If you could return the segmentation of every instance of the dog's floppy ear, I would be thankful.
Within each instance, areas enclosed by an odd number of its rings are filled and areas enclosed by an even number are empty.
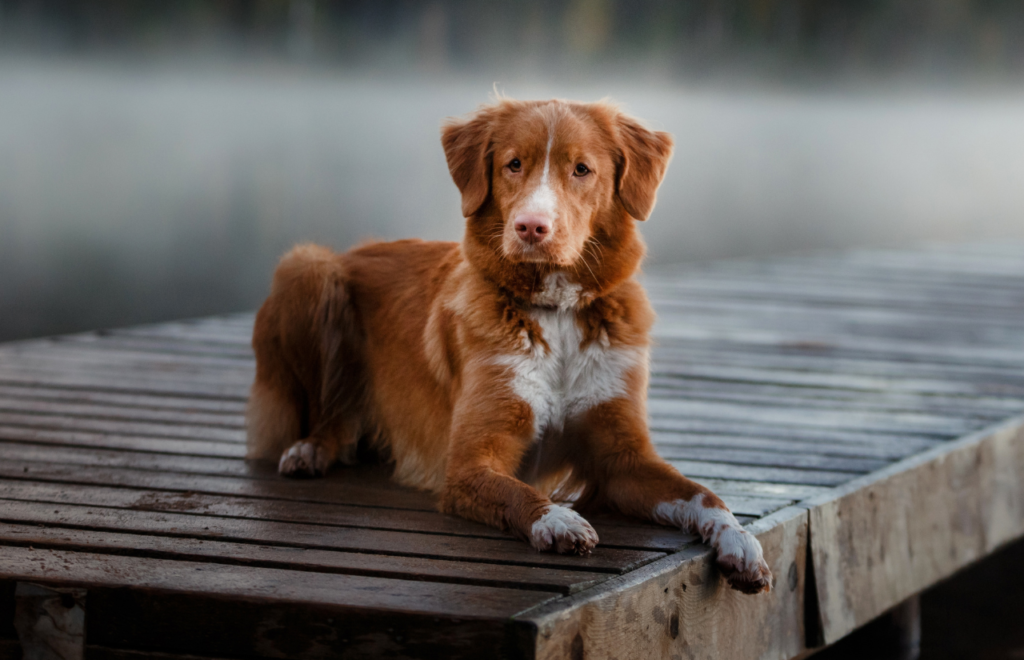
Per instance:
[[[451,175],[462,196],[462,214],[467,218],[478,212],[485,202],[490,192],[491,146],[491,137],[493,114],[493,109],[485,106],[468,119],[449,119],[442,128],[442,143]]]
[[[657,190],[663,178],[673,152],[673,139],[669,133],[650,131],[628,116],[621,114],[616,118],[617,140],[621,159],[619,163],[617,177],[617,193],[624,207],[630,216],[638,220],[646,220],[654,208]]]

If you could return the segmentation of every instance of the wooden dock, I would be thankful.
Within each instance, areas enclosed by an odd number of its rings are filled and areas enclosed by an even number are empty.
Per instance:
[[[592,518],[603,542],[589,558],[542,554],[494,529],[436,513],[432,497],[391,485],[383,466],[340,468],[321,481],[283,480],[271,467],[244,462],[243,411],[253,372],[248,314],[12,343],[0,349],[0,658],[19,658],[31,608],[49,597],[68,611],[70,644],[84,644],[86,658],[178,657],[237,658],[793,658],[838,638],[1024,532],[1024,246],[986,245],[721,262],[658,269],[645,279],[659,315],[650,402],[651,425],[659,451],[682,471],[716,490],[760,539],[777,582],[772,594],[750,597],[729,590],[716,573],[707,548],[681,532],[606,515]]]

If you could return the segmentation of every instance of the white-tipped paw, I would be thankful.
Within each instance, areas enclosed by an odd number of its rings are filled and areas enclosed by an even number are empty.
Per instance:
[[[550,505],[542,516],[533,523],[530,533],[530,542],[534,548],[541,551],[554,550],[563,554],[587,555],[596,546],[599,540],[597,533],[585,519],[573,510],[559,505]]]
[[[313,477],[325,474],[330,463],[325,451],[317,444],[301,441],[296,443],[283,453],[279,462],[279,473],[285,476],[296,477]]]
[[[720,569],[732,588],[747,594],[753,594],[771,590],[772,574],[763,557],[761,545],[753,535],[739,527],[728,526],[721,531],[715,543],[718,553],[717,562]]]

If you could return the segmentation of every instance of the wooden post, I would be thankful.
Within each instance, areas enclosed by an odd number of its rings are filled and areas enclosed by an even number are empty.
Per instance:
[[[875,660],[917,660],[920,656],[921,631],[920,604],[919,596],[914,595],[834,644],[822,650],[813,656],[825,660],[841,660],[849,658],[871,658]]]
[[[900,660],[916,660],[920,657],[921,635],[921,620],[920,595],[915,595],[894,608],[886,615],[889,621],[892,643],[897,652],[894,657]]]
[[[18,582],[15,591],[15,612],[14,623],[22,648],[23,660],[82,660],[84,653],[85,631],[85,614],[84,610],[86,591],[82,589],[53,589],[30,583]]]

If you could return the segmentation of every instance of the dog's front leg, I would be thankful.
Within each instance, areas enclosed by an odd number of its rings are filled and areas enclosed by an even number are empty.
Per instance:
[[[588,457],[588,495],[626,514],[696,533],[718,551],[717,564],[733,588],[750,594],[771,589],[772,574],[763,557],[761,545],[753,535],[745,531],[719,497],[705,487],[686,478],[659,456],[650,441],[643,406],[624,400],[602,403],[587,413],[583,435]]]
[[[536,550],[587,555],[598,543],[598,535],[591,525],[572,509],[554,503],[547,497],[514,476],[523,457],[533,440],[534,433],[532,412],[527,404],[513,395],[493,386],[494,379],[468,379],[463,391],[472,393],[459,402],[454,412],[446,477],[441,499],[442,511],[508,530],[528,541]]]
[[[597,533],[587,521],[572,509],[554,503],[530,486],[498,469],[489,462],[466,462],[450,472],[442,496],[442,511],[509,530],[528,541],[536,549],[542,551],[552,550],[564,554],[589,554],[599,541]]]

